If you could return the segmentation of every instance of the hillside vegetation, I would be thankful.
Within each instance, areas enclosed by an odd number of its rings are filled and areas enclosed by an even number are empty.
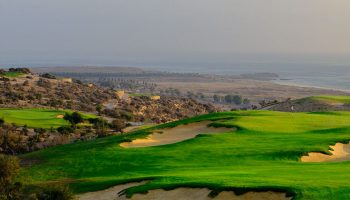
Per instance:
[[[69,183],[74,191],[79,193],[104,189],[117,184],[145,180],[150,181],[142,185],[129,188],[125,191],[128,196],[153,189],[162,188],[168,189],[182,187],[207,187],[216,192],[224,190],[233,190],[239,194],[249,191],[274,191],[285,192],[297,199],[311,200],[326,199],[337,199],[341,200],[350,198],[350,162],[320,163],[304,163],[300,161],[301,156],[311,152],[321,152],[329,154],[329,146],[339,142],[347,143],[350,139],[350,112],[289,113],[268,111],[244,111],[234,112],[215,113],[161,125],[129,134],[104,138],[88,142],[80,142],[56,147],[26,154],[21,156],[22,161],[36,161],[32,165],[25,168],[21,173],[20,179],[33,186],[58,182]],[[147,136],[153,130],[201,121],[213,120],[212,126],[219,127],[234,127],[238,129],[214,135],[202,135],[179,143],[160,146],[140,148],[121,148],[120,143]]]
[[[42,74],[40,75],[31,73],[29,69],[23,68],[12,68],[7,71],[0,69],[0,107],[13,108],[32,108],[61,109],[75,110],[83,112],[99,113],[112,118],[118,118],[127,121],[163,123],[210,112],[217,111],[217,109],[211,105],[202,103],[188,98],[162,97],[156,101],[151,98],[143,95],[139,96],[130,95],[130,98],[120,98],[116,95],[116,91],[112,89],[100,87],[90,83],[86,83],[70,78],[58,78],[50,74]]]

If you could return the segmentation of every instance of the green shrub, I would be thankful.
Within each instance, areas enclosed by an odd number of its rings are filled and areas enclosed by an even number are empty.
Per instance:
[[[40,200],[70,200],[74,199],[74,196],[67,186],[57,185],[55,186],[49,186],[45,188],[37,195],[37,199]]]

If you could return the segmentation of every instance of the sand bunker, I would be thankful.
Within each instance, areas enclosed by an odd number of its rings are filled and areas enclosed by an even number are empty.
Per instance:
[[[212,122],[196,122],[198,123],[193,123],[186,125],[180,125],[173,128],[162,129],[154,131],[153,133],[146,138],[142,139],[137,139],[130,142],[121,143],[120,146],[127,148],[144,147],[151,146],[155,146],[167,144],[171,144],[175,143],[196,137],[199,134],[215,134],[227,132],[234,130],[235,129],[220,127],[221,128],[207,127]]]
[[[245,194],[241,195],[235,195],[234,192],[228,191],[221,192],[218,196],[212,198],[208,196],[211,191],[206,188],[180,188],[172,190],[167,191],[160,189],[150,191],[146,194],[134,194],[131,199],[126,198],[124,195],[120,196],[117,194],[121,191],[129,187],[144,184],[142,183],[131,183],[127,184],[118,186],[105,190],[94,192],[86,193],[79,196],[78,195],[78,199],[83,200],[291,200],[291,197],[286,197],[286,193],[272,192],[249,192]]]
[[[115,186],[104,190],[94,192],[90,192],[82,194],[77,196],[79,200],[117,200],[128,199],[124,196],[119,197],[118,193],[128,188],[136,186],[145,184],[146,182],[147,181],[142,181],[144,182],[132,183],[124,184]]]
[[[150,191],[146,194],[135,194],[130,200],[165,200],[163,199],[172,200],[180,200],[178,199],[185,200],[287,200],[292,199],[287,197],[284,193],[268,192],[249,192],[245,194],[241,195],[235,195],[234,192],[228,191],[221,192],[218,196],[212,198],[208,196],[211,191],[205,188],[200,189],[192,188],[178,188],[178,189],[167,191],[159,189]]]
[[[64,117],[64,115],[62,114],[60,114],[56,116],[56,118],[61,119],[65,118]]]
[[[350,143],[346,144],[338,143],[336,145],[332,146],[329,147],[333,149],[332,152],[331,150],[332,155],[328,155],[321,153],[316,153],[314,152],[310,153],[306,156],[302,156],[301,159],[302,162],[332,162],[349,161],[350,159]]]

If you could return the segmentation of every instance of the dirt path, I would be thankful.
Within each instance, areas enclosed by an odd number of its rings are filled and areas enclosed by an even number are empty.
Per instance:
[[[199,134],[217,134],[232,131],[235,129],[220,127],[222,128],[207,127],[212,122],[201,122],[193,123],[186,125],[180,125],[173,128],[170,128],[157,130],[146,138],[142,139],[137,139],[130,142],[121,143],[120,146],[127,148],[154,146],[176,143],[182,141],[196,137]]]
[[[208,196],[211,191],[206,188],[180,188],[168,191],[160,189],[150,191],[146,194],[137,194],[133,195],[131,199],[129,199],[124,196],[119,196],[118,193],[123,190],[127,188],[135,186],[144,184],[146,182],[141,182],[139,183],[132,183],[116,186],[109,189],[95,192],[86,193],[78,196],[79,200],[290,200],[293,198],[287,197],[285,193],[271,192],[249,192],[245,194],[239,196],[230,191],[224,191],[214,198]]]
[[[309,156],[302,156],[301,159],[302,162],[332,162],[349,161],[350,159],[350,143],[346,144],[339,143],[335,143],[337,144],[333,146],[329,146],[334,150],[331,151],[332,155],[327,155],[322,153],[318,153],[312,152],[307,155]]]

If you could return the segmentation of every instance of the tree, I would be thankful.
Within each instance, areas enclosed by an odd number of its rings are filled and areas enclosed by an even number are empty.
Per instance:
[[[96,133],[99,137],[103,137],[107,135],[108,133],[106,127],[107,129],[108,122],[102,118],[95,118],[93,119],[89,119],[89,122],[93,124],[95,129],[96,129]]]
[[[68,120],[74,129],[76,126],[76,124],[83,122],[83,118],[81,114],[77,112],[72,112],[74,113],[69,114],[71,113],[66,113],[63,119],[67,120],[67,122]]]
[[[224,98],[225,102],[228,103],[232,103],[232,95],[226,95]]]
[[[250,102],[250,100],[246,98],[243,100],[243,104],[249,104]]]
[[[239,95],[226,95],[224,98],[226,103],[231,103],[229,104],[233,103],[237,105],[238,105],[242,104],[243,100],[241,96]]]
[[[57,130],[60,134],[65,135],[67,135],[73,132],[72,128],[70,127],[58,127]]]
[[[2,151],[8,154],[16,154],[21,149],[21,143],[20,141],[22,140],[21,135],[17,134],[16,129],[18,128],[14,125],[2,125],[4,126],[0,127],[0,147]]]
[[[237,105],[241,105],[243,101],[241,96],[237,95],[233,95],[232,98],[232,102]]]
[[[221,100],[220,96],[215,94],[214,96],[213,94],[213,98],[214,102],[220,102],[220,98]]]
[[[28,80],[27,80],[23,82],[23,86],[29,86],[30,85]]]
[[[34,132],[36,133],[40,136],[42,136],[45,132],[46,134],[46,130],[43,128],[34,128]]]
[[[19,200],[21,195],[20,190],[21,184],[19,183],[13,183],[16,176],[19,172],[20,167],[18,158],[17,157],[0,154],[0,199],[4,199]]]
[[[67,186],[59,185],[54,185],[45,188],[37,195],[37,199],[40,200],[73,200],[74,198],[74,196]]]
[[[19,161],[17,157],[13,156],[9,156],[1,154],[0,155],[0,184],[3,188],[6,184],[12,183],[11,182],[18,173],[19,171],[20,166],[19,165]]]
[[[96,110],[98,113],[98,115],[101,115],[101,110],[102,112],[103,106],[101,104],[97,104],[96,106]]]
[[[28,128],[29,127],[25,124],[22,129],[23,136],[24,135],[28,135],[29,132]]]
[[[124,120],[120,119],[117,119],[113,120],[111,124],[111,128],[112,128],[119,132],[123,132],[123,130],[126,126],[126,122]]]

